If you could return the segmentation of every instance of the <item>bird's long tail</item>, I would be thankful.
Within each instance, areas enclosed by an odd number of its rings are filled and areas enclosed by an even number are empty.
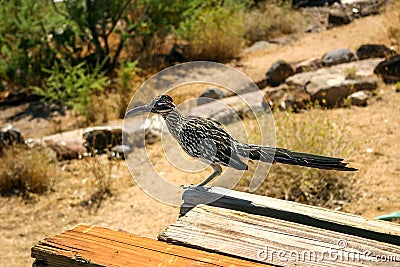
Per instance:
[[[345,171],[356,171],[357,169],[351,167],[347,167],[348,163],[341,158],[328,157],[311,154],[306,153],[296,152],[286,149],[269,147],[264,146],[250,145],[244,145],[240,147],[241,151],[245,155],[241,155],[252,160],[258,160],[266,162],[270,162],[274,163],[276,162],[286,164],[303,166],[322,169]]]

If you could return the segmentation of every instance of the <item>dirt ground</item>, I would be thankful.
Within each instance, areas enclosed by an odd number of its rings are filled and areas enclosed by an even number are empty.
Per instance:
[[[94,192],[93,179],[87,170],[95,159],[88,159],[79,161],[61,162],[54,178],[54,186],[52,191],[45,195],[32,197],[29,201],[18,197],[0,197],[0,245],[2,249],[0,256],[0,266],[29,266],[33,263],[30,254],[30,247],[45,237],[61,232],[79,223],[87,223],[122,230],[142,236],[153,238],[178,217],[179,208],[166,205],[155,200],[147,195],[136,185],[123,161],[114,161],[110,166],[106,158],[100,158],[103,168],[110,167],[113,192],[112,197],[105,199],[98,210],[88,201]],[[400,186],[400,133],[400,93],[396,93],[393,87],[381,84],[378,90],[378,96],[373,99],[367,107],[342,108],[322,111],[314,110],[309,112],[327,112],[333,122],[345,122],[349,135],[344,137],[344,141],[354,148],[354,153],[348,160],[360,170],[355,174],[355,187],[358,193],[349,204],[344,207],[345,211],[370,218],[400,210],[400,196],[397,191]],[[240,70],[255,80],[261,79],[272,63],[281,58],[293,63],[312,57],[320,57],[327,51],[343,47],[355,49],[361,44],[374,43],[389,44],[383,23],[383,16],[372,16],[357,20],[352,24],[336,28],[326,32],[309,34],[301,37],[295,42],[287,46],[275,46],[246,55],[236,64]],[[6,119],[30,107],[26,105],[16,107],[2,108],[0,115],[0,125],[11,123],[21,129],[25,137],[39,137],[54,131],[54,123],[45,118],[32,119],[28,116],[18,116],[10,121]],[[164,172],[168,179],[194,183],[209,173],[210,168],[191,177],[180,177],[166,162],[160,162],[156,167]],[[156,157],[160,150],[156,144],[149,148],[149,154]],[[69,120],[60,116],[60,121]],[[306,112],[298,116],[307,116]]]

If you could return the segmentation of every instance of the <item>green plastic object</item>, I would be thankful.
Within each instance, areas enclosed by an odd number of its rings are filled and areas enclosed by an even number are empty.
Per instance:
[[[376,220],[385,220],[400,219],[400,210],[399,212],[395,212],[390,214],[384,215],[379,216],[374,218]]]

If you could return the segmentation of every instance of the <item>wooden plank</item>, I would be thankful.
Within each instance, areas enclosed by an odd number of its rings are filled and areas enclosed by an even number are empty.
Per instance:
[[[159,239],[171,243],[198,248],[209,251],[233,255],[252,260],[281,266],[374,266],[383,263],[375,260],[384,260],[384,266],[400,266],[400,246],[385,243],[323,229],[264,216],[251,214],[233,210],[205,205],[199,205],[182,216],[159,235]]]
[[[67,231],[45,239],[41,241],[31,249],[31,254],[35,261],[33,266],[55,266],[59,267],[76,266],[165,266],[261,266],[260,264],[240,259],[184,247],[137,236],[123,232],[115,231],[105,228],[87,225],[78,225]]]
[[[183,203],[181,209],[181,215],[183,215],[195,206],[200,204],[204,204],[241,211],[252,214],[261,215],[320,228],[371,239],[396,245],[400,245],[400,228],[398,224],[381,221],[369,220],[359,216],[318,207],[301,204],[268,197],[240,192],[217,187],[205,188],[199,188],[193,187],[185,190],[183,194]]]

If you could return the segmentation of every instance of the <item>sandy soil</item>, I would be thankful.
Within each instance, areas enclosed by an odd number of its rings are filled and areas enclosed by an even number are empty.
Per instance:
[[[3,249],[0,255],[0,266],[29,266],[33,263],[30,254],[30,247],[47,236],[53,235],[79,223],[88,223],[126,231],[139,235],[153,238],[177,218],[179,209],[159,202],[146,195],[133,181],[124,162],[113,162],[111,179],[114,196],[105,200],[97,211],[86,204],[95,188],[93,178],[87,169],[94,159],[82,161],[61,162],[55,176],[53,191],[44,196],[36,196],[28,201],[18,197],[0,198],[0,245]],[[375,216],[400,210],[400,196],[396,189],[400,188],[400,145],[399,141],[400,123],[400,93],[395,93],[391,86],[381,85],[378,94],[380,100],[374,99],[367,108],[353,107],[325,111],[315,110],[310,112],[327,112],[333,121],[345,121],[349,134],[343,140],[354,148],[354,154],[349,160],[361,170],[355,175],[355,185],[358,193],[351,203],[344,207],[345,211],[371,218]],[[277,46],[245,55],[239,63],[239,69],[255,80],[261,79],[272,63],[280,58],[291,62],[296,62],[312,57],[318,57],[330,50],[343,47],[355,49],[362,43],[378,43],[389,44],[382,22],[384,16],[374,16],[358,20],[349,25],[324,32],[306,35],[294,43],[287,46]],[[39,137],[54,131],[46,118],[33,119],[23,116],[7,121],[18,126],[26,137]],[[164,172],[168,179],[195,182],[208,174],[209,169],[190,177],[179,177],[179,173],[174,172],[166,161],[159,161],[156,167]],[[0,115],[1,125],[14,114],[23,111],[25,107],[3,108]],[[149,154],[157,157],[160,149],[156,144],[149,148]],[[105,169],[108,165],[106,157],[101,159]]]

